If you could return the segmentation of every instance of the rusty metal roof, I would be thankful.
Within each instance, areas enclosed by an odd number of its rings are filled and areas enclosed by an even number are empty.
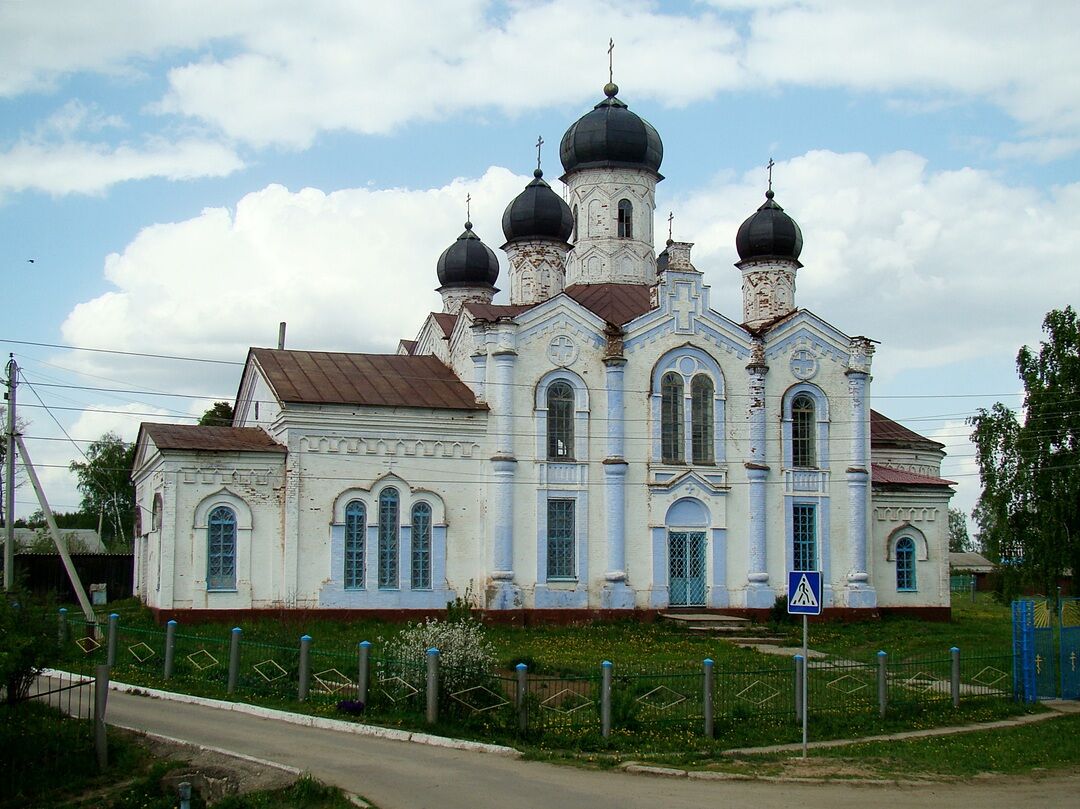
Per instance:
[[[920,486],[932,486],[936,487],[954,485],[956,482],[938,477],[928,476],[904,470],[897,469],[877,464],[871,464],[871,480],[873,485],[897,485]]]
[[[458,316],[453,314],[445,313],[431,313],[442,330],[445,338],[449,338],[453,331],[457,321]]]
[[[252,348],[249,356],[256,360],[281,402],[309,404],[331,404],[471,410],[487,410],[487,405],[477,402],[472,390],[438,359],[431,355],[365,354],[283,350]]]
[[[653,309],[651,298],[651,288],[645,285],[605,283],[603,284],[576,284],[566,288],[564,293],[589,310],[609,323],[620,327]]]
[[[942,449],[946,445],[920,435],[876,411],[871,410],[871,445],[885,446],[883,445]]]
[[[399,353],[404,353],[410,355],[414,353],[417,345],[417,341],[402,339],[399,342]]]
[[[143,422],[139,430],[149,436],[159,450],[206,451],[234,451],[287,453],[287,448],[276,442],[261,428],[241,428],[218,426],[185,425]]]

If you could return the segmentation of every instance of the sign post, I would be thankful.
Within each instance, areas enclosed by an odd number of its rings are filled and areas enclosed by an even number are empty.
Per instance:
[[[788,596],[787,613],[802,616],[803,632],[802,653],[803,657],[802,698],[801,702],[802,712],[802,757],[807,758],[807,731],[809,662],[808,653],[808,638],[807,615],[821,615],[821,573],[817,571],[788,571]]]

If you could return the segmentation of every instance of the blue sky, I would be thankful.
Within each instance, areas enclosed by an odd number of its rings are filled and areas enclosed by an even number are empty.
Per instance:
[[[1073,41],[1080,9],[1069,2],[681,2],[392,3],[183,2],[86,4],[0,0],[0,240],[7,302],[0,339],[242,362],[247,346],[274,344],[278,320],[288,321],[291,347],[379,351],[415,334],[426,312],[436,307],[434,260],[462,229],[465,194],[472,194],[475,229],[491,247],[499,247],[501,210],[529,179],[540,133],[546,177],[558,188],[558,138],[603,95],[610,36],[620,97],[657,127],[666,147],[657,210],[675,212],[675,238],[695,242],[694,261],[713,288],[713,306],[738,320],[740,300],[733,241],[738,224],[761,203],[767,159],[774,158],[777,199],[801,223],[806,241],[796,300],[846,331],[882,341],[875,360],[874,407],[950,445],[944,474],[961,482],[955,504],[969,511],[978,490],[963,418],[996,399],[1019,405],[1013,361],[1019,345],[1037,341],[1044,312],[1077,302],[1080,235],[1080,55]],[[235,392],[238,365],[157,360],[2,342],[71,437],[91,440],[110,428],[131,439],[143,412],[179,419]],[[30,390],[22,389],[28,441],[55,507],[65,511],[79,502],[64,466],[78,454]],[[19,491],[20,514],[35,508],[26,489]]]

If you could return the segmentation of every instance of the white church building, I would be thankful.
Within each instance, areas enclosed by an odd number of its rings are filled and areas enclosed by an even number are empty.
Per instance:
[[[500,263],[469,225],[436,262],[444,311],[430,314],[415,337],[390,355],[251,348],[240,381],[231,428],[143,423],[133,473],[142,520],[136,543],[136,593],[160,615],[287,608],[389,613],[430,612],[471,593],[484,610],[532,621],[685,607],[756,614],[785,593],[788,570],[821,570],[826,613],[904,610],[938,618],[949,615],[947,511],[952,489],[940,475],[943,447],[870,410],[872,339],[850,335],[795,302],[796,281],[803,233],[767,190],[765,201],[735,233],[743,308],[732,318],[715,310],[688,243],[669,241],[658,256],[654,250],[655,191],[664,150],[656,130],[623,103],[610,83],[603,100],[570,127],[560,142],[566,200],[552,190],[540,172],[506,208],[503,221],[510,304],[493,303]]]

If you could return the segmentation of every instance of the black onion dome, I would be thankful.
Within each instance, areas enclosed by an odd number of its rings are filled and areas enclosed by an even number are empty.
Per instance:
[[[774,192],[770,189],[766,194],[766,202],[759,207],[756,212],[743,222],[738,231],[736,238],[736,247],[741,260],[770,257],[797,260],[803,247],[803,238],[799,226],[774,200]]]
[[[616,166],[640,167],[658,172],[663,158],[663,145],[655,128],[645,120],[629,110],[626,104],[617,98],[618,86],[609,83],[604,89],[606,98],[572,125],[563,136],[560,147],[560,157],[566,174],[581,168]]]
[[[550,238],[565,242],[569,239],[573,231],[573,217],[569,206],[542,178],[542,170],[536,169],[533,180],[505,209],[502,220],[502,229],[507,242],[527,238]]]
[[[468,286],[494,286],[499,274],[498,261],[493,251],[485,245],[473,231],[471,222],[466,222],[464,232],[440,256],[437,263],[437,274],[442,287]]]

